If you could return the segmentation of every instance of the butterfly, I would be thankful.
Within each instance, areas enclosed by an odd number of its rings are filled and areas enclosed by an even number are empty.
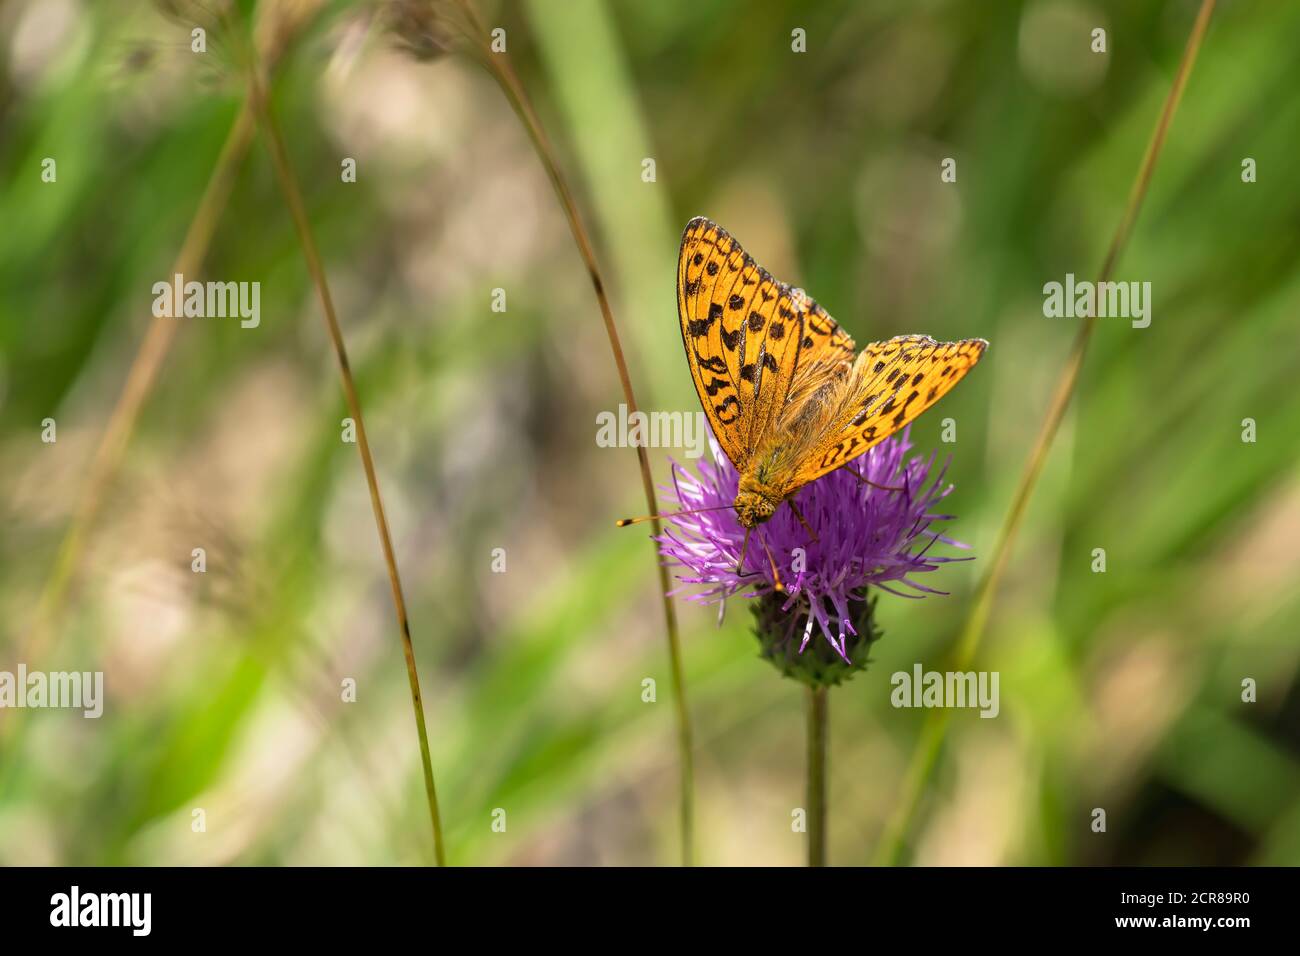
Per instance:
[[[866,345],[859,353],[853,340],[817,302],[767,273],[728,232],[707,218],[696,217],[687,224],[680,245],[677,280],[678,307],[683,344],[698,396],[717,440],[741,477],[734,505],[740,523],[749,530],[767,520],[804,485],[847,464],[912,421],[954,387],[980,359],[988,344],[983,338],[941,343],[925,335],[906,335]]]

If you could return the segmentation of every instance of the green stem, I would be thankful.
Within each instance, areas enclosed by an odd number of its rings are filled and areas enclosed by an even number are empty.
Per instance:
[[[606,287],[589,234],[552,145],[507,55],[491,51],[486,31],[470,0],[457,0],[468,21],[469,34],[477,46],[482,63],[497,82],[521,122],[553,186],[579,252],[584,261],[600,309],[614,363],[630,415],[636,413],[638,406]],[[679,762],[679,810],[682,865],[691,867],[694,863],[693,758],[693,736],[677,622],[672,599],[668,596],[671,586],[668,570],[652,541],[664,619],[676,715]],[[646,447],[636,447],[644,495],[655,538],[662,533],[653,481]]]
[[[807,772],[806,791],[808,842],[808,866],[813,867],[826,866],[826,792],[828,717],[828,687],[809,688],[807,695]]]
[[[430,818],[436,865],[445,866],[445,851],[421,691],[407,609],[393,545],[357,390],[320,254],[297,179],[290,162],[282,132],[274,116],[258,66],[253,58],[249,71],[249,98],[265,136],[275,173],[295,227],[311,278],[317,292],[330,341],[334,351],[349,412],[356,426],[357,445],[370,495],[374,519],[388,573],[392,598],[407,671]]]

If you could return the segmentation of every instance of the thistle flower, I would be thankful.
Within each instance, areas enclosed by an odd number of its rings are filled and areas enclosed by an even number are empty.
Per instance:
[[[673,510],[720,509],[672,516],[665,533],[656,539],[663,559],[685,571],[677,576],[686,585],[707,585],[689,596],[698,603],[721,603],[735,594],[758,599],[753,607],[762,653],[786,674],[818,687],[837,683],[866,665],[865,646],[878,637],[868,590],[871,586],[906,598],[945,593],[920,583],[915,577],[959,558],[930,555],[934,542],[967,547],[930,528],[933,523],[954,518],[935,509],[954,487],[944,483],[946,465],[936,469],[935,455],[906,457],[912,447],[907,430],[876,445],[854,461],[803,487],[793,498],[808,527],[790,507],[780,507],[769,521],[755,529],[738,570],[745,533],[731,506],[737,491],[738,473],[713,441],[713,460],[700,463],[697,476],[674,462],[672,485],[663,489]],[[815,629],[823,639],[809,649]]]

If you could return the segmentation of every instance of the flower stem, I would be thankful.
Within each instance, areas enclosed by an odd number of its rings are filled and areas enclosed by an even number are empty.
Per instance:
[[[988,572],[980,581],[956,645],[953,670],[962,672],[970,668],[987,625],[995,595],[1010,558],[1011,548],[1051,446],[1075,390],[1088,345],[1097,321],[1095,315],[1086,318],[1076,337],[1036,441],[1030,453],[993,550]],[[1207,29],[1216,0],[1203,0],[1190,34],[1171,87],[1141,163],[1121,219],[1099,271],[1098,283],[1108,280],[1122,252],[1142,204],[1171,123]],[[949,710],[940,709],[928,712],[905,781],[898,812],[888,826],[877,854],[877,863],[884,865],[896,864],[920,800],[947,733]]]
[[[821,867],[826,865],[826,817],[827,809],[826,792],[828,717],[828,688],[821,686],[815,688],[810,686],[807,692],[807,771],[806,792],[808,840],[808,867]]]
[[[611,306],[593,246],[553,147],[507,55],[492,51],[484,28],[470,0],[457,0],[469,22],[470,31],[481,61],[497,82],[525,129],[558,197],[575,242],[586,266],[598,302],[629,415],[636,414],[638,407]],[[685,678],[674,606],[668,594],[671,584],[666,566],[660,562],[657,549],[652,543],[664,616],[676,715],[679,757],[679,801],[681,856],[683,866],[692,866],[694,861],[693,766],[693,732],[686,696]],[[653,480],[646,448],[638,445],[636,449],[648,514],[656,515],[658,511]],[[658,537],[662,532],[660,520],[656,516],[652,521],[653,536]]]
[[[357,445],[369,490],[374,518],[386,566],[407,669],[433,837],[435,860],[438,866],[445,866],[445,851],[422,698],[409,621],[402,585],[359,399],[328,283],[298,182],[291,165],[283,136],[272,110],[255,60],[251,60],[248,79],[250,100],[267,140],[273,166],[297,233],[320,304],[339,369],[348,410],[356,426]]]

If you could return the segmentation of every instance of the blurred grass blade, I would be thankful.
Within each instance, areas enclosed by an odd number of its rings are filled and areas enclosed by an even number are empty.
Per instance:
[[[326,276],[298,182],[291,165],[282,133],[276,121],[255,56],[250,50],[248,75],[249,99],[265,136],[277,178],[293,221],[320,304],[339,369],[348,409],[356,428],[357,445],[369,490],[373,513],[388,573],[393,601],[403,647],[421,758],[437,865],[445,866],[445,851],[422,698],[409,621],[402,585],[357,391]]]
[[[951,669],[957,671],[969,670],[986,628],[994,598],[1010,558],[1012,544],[1065,413],[1077,385],[1078,378],[1098,317],[1085,318],[1060,376],[1045,419],[1028,458],[993,550],[988,571],[979,583],[956,646]],[[1145,197],[1157,161],[1215,7],[1215,0],[1203,0],[1190,34],[1172,84],[1135,179],[1121,219],[1099,271],[1097,283],[1108,280],[1124,248]],[[875,861],[880,864],[897,864],[920,801],[946,736],[950,710],[939,708],[928,711],[904,781],[904,790],[896,813],[884,835]]]
[[[638,408],[615,320],[591,240],[551,143],[506,53],[492,51],[488,35],[470,0],[457,0],[466,16],[476,55],[498,83],[526,130],[561,204],[576,244],[586,266],[598,302],[629,415],[635,414]],[[656,547],[654,554],[664,615],[677,719],[680,772],[679,804],[682,864],[690,867],[694,860],[693,807],[693,734],[687,702],[678,628],[673,603],[668,594],[671,588],[667,568],[660,562]],[[649,515],[658,512],[653,480],[646,448],[639,445],[636,450]],[[656,517],[652,522],[653,535],[661,534],[661,523]]]
[[[72,519],[59,547],[53,568],[44,585],[31,623],[15,659],[31,664],[42,656],[56,628],[58,613],[63,607],[92,526],[100,510],[106,491],[120,464],[137,419],[154,386],[181,323],[172,318],[153,316],[127,375],[126,380],[91,461],[73,511]],[[237,173],[249,149],[255,129],[253,114],[246,103],[236,115],[169,274],[193,275],[200,272],[218,222],[230,196]],[[23,710],[11,711],[0,736],[8,746],[14,738]]]
[[[30,663],[39,658],[52,637],[91,530],[122,459],[142,409],[154,387],[180,324],[172,317],[154,316],[131,364],[121,393],[113,408],[74,505],[72,519],[57,552],[54,565],[42,589],[32,621],[18,650],[18,660]],[[256,119],[246,100],[236,114],[169,274],[193,275],[201,272],[219,220],[228,203],[239,170],[249,150],[256,128]],[[299,17],[282,20],[266,57],[267,71],[271,74],[298,34],[308,26],[316,11],[304,8]],[[21,719],[21,710],[0,724],[0,743],[11,744]]]

